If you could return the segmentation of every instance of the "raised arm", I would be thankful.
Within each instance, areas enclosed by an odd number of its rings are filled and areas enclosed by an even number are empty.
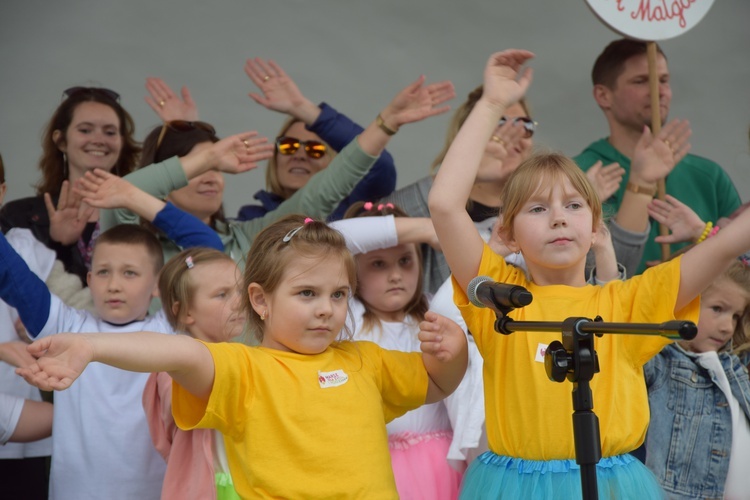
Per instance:
[[[179,209],[170,203],[162,201],[138,188],[126,180],[100,169],[88,172],[78,180],[76,189],[86,203],[97,208],[123,208],[131,211],[147,221],[151,222],[182,248],[200,246],[213,248],[223,252],[224,246],[216,232],[196,217]]]
[[[750,211],[746,210],[739,215],[712,237],[694,246],[682,256],[680,266],[681,273],[677,303],[674,310],[678,310],[686,305],[698,295],[721,274],[732,261],[744,253],[750,250]]]
[[[190,179],[212,169],[233,174],[245,172],[257,168],[258,162],[272,157],[273,145],[267,144],[267,138],[257,136],[257,132],[248,132],[228,137],[214,144],[209,148],[194,152],[178,159],[174,158],[136,170],[124,177],[132,184],[158,199],[164,199],[174,190],[185,187]],[[137,216],[129,210],[124,209],[104,210],[101,215],[100,226],[104,230],[121,223],[137,223]]]
[[[257,58],[246,60],[245,72],[261,92],[248,94],[257,103],[271,110],[288,114],[296,118],[306,125],[307,129],[315,133],[336,151],[340,151],[365,129],[323,102],[320,107],[304,96],[292,79],[275,61]],[[397,175],[393,158],[385,149],[368,172],[329,217],[334,220],[340,219],[351,204],[357,201],[379,199],[391,193],[395,188]]]
[[[493,54],[487,63],[484,74],[484,93],[467,118],[446,154],[429,194],[429,205],[433,224],[448,264],[461,287],[465,289],[478,270],[484,243],[466,210],[466,204],[471,192],[484,149],[505,109],[519,100],[525,93],[531,82],[532,74],[530,69],[521,70],[522,66],[533,57],[533,53],[523,50],[512,49]]]
[[[179,97],[161,78],[149,77],[146,81],[146,88],[149,94],[145,97],[145,101],[164,123],[177,120],[196,121],[199,117],[197,107],[187,87],[183,86],[181,89],[181,94]]]
[[[420,346],[423,353],[423,361],[430,380],[426,400],[427,404],[439,401],[451,394],[458,386],[463,378],[468,364],[468,351],[466,335],[460,326],[453,321],[432,311],[428,311],[425,315],[425,320],[420,323],[420,331],[418,335],[421,342]]]
[[[664,126],[657,136],[653,136],[649,128],[645,126],[641,137],[637,143],[631,163],[631,172],[628,180],[629,186],[624,192],[622,201],[617,213],[614,218],[621,228],[634,232],[641,232],[648,228],[649,221],[647,208],[656,191],[656,185],[659,180],[664,179],[673,168],[688,152],[690,148],[689,139],[691,132],[688,121],[683,120],[673,120]]]
[[[41,332],[49,317],[51,304],[51,295],[46,285],[28,266],[8,242],[5,235],[0,234],[0,298],[17,309],[20,317],[30,336],[35,337]]]
[[[78,378],[89,363],[98,362],[125,370],[137,372],[166,372],[176,381],[197,397],[207,399],[213,386],[214,366],[212,355],[204,345],[190,337],[149,332],[111,333],[63,334],[51,335],[35,342],[28,347],[29,352],[38,359],[34,365],[15,370],[28,382],[44,390],[62,390],[68,388]]]

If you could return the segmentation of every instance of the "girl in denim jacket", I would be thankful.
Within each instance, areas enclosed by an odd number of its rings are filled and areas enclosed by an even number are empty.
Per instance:
[[[746,469],[750,459],[750,383],[747,369],[731,351],[732,340],[745,339],[750,299],[750,270],[745,262],[737,260],[702,293],[698,334],[694,340],[669,345],[644,366],[648,388],[651,417],[646,446],[646,464],[654,472],[670,499],[719,498],[733,499],[746,498],[750,489],[750,476]]]

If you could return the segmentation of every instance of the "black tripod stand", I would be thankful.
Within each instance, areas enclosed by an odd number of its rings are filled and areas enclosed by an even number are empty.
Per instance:
[[[697,335],[697,327],[693,322],[676,320],[658,324],[632,323],[604,323],[599,316],[594,321],[581,317],[572,317],[560,322],[539,322],[515,321],[506,315],[514,308],[504,304],[496,303],[494,309],[496,313],[495,331],[506,335],[516,331],[562,332],[562,342],[554,341],[548,347],[545,354],[545,368],[548,376],[552,381],[563,382],[566,378],[574,383],[572,393],[574,412],[572,417],[576,459],[581,471],[582,498],[588,500],[598,500],[596,465],[601,457],[601,444],[598,418],[593,411],[593,399],[589,383],[594,374],[599,372],[598,358],[594,346],[594,336],[601,337],[604,333],[613,334],[631,334],[662,335],[670,338],[690,340]]]

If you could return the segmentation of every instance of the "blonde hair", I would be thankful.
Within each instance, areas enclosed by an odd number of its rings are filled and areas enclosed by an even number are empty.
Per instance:
[[[504,238],[513,239],[514,233],[513,228],[515,219],[522,207],[542,185],[551,186],[560,182],[565,178],[569,180],[574,188],[585,200],[592,212],[592,230],[596,230],[602,218],[602,205],[594,187],[590,183],[585,174],[570,158],[558,153],[544,153],[533,155],[525,160],[521,164],[509,177],[501,195]]]
[[[159,278],[159,292],[165,314],[170,325],[174,330],[185,331],[184,316],[185,309],[191,304],[197,286],[191,278],[191,269],[195,266],[212,262],[225,261],[234,262],[231,257],[215,249],[198,247],[194,247],[185,250],[174,256],[164,265]]]
[[[248,255],[243,280],[244,290],[248,290],[249,285],[253,283],[260,285],[265,293],[271,294],[279,287],[286,268],[291,261],[302,256],[324,259],[332,257],[340,258],[344,265],[351,291],[356,290],[356,265],[353,257],[347,248],[345,239],[340,233],[323,222],[311,220],[307,222],[303,215],[289,215],[268,226],[256,236]],[[244,293],[241,305],[247,314],[248,324],[251,332],[260,343],[263,339],[264,324],[259,315],[252,307],[248,293]],[[293,230],[297,230],[288,241],[283,241]],[[351,338],[352,334],[347,330],[347,337]]]
[[[284,187],[279,182],[277,170],[277,163],[278,147],[273,156],[267,161],[266,176],[266,190],[283,198],[286,198]],[[300,120],[294,117],[289,117],[282,126],[276,138],[285,136],[289,129],[296,123],[304,123]],[[328,158],[329,162],[336,156],[336,152],[324,141],[320,139],[326,146],[326,152],[324,157]]]
[[[443,148],[433,161],[430,168],[431,175],[435,174],[442,163],[449,148],[461,128],[476,104],[483,94],[483,85],[480,85],[469,93],[466,100],[457,108],[448,127]],[[526,99],[522,98],[518,102],[523,108],[526,115],[530,117],[530,111]]]
[[[418,267],[418,280],[415,293],[404,307],[404,312],[407,316],[413,316],[419,321],[424,320],[424,315],[429,309],[429,303],[423,291],[424,281],[424,269],[422,252],[419,246],[415,244]],[[408,217],[405,211],[392,203],[386,203],[372,204],[371,208],[365,208],[367,202],[358,202],[351,205],[344,215],[344,219],[363,217],[394,215],[396,217]],[[371,307],[360,295],[358,285],[355,295],[363,305],[365,310],[363,317],[363,331],[370,331],[381,324],[380,320]]]
[[[737,322],[733,335],[731,344],[735,347],[735,353],[750,351],[750,270],[745,262],[740,260],[736,260],[703,291],[705,293],[711,290],[717,290],[725,283],[729,282],[734,284],[744,291],[745,299],[745,308],[741,317]]]

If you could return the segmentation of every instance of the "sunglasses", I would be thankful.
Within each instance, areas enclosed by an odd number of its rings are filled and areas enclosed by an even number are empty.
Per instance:
[[[532,137],[538,124],[538,123],[532,120],[531,118],[523,116],[511,118],[514,125],[522,123],[525,130],[524,135],[525,138],[529,138]],[[504,125],[509,119],[508,117],[502,116],[498,122],[498,126]]]
[[[165,122],[157,140],[155,151],[158,151],[161,144],[168,129],[169,129],[179,132],[186,132],[194,130],[202,130],[213,136],[217,135],[214,127],[206,122],[198,121],[172,120],[174,121]]]
[[[116,92],[107,88],[97,87],[90,87],[76,86],[67,89],[63,91],[63,98],[69,98],[77,94],[83,93],[91,95],[100,95],[105,96],[110,99],[116,102],[119,102],[121,96]]]
[[[281,136],[276,139],[276,147],[278,152],[283,155],[292,155],[296,153],[302,145],[304,146],[304,150],[307,156],[314,159],[318,159],[324,156],[327,151],[327,146],[322,142],[314,140],[302,141],[295,137]]]

